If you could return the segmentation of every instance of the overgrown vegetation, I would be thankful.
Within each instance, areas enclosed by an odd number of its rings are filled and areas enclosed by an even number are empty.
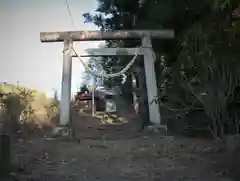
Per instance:
[[[1,97],[0,95],[1,109],[1,121],[3,125],[10,125],[8,126],[4,126],[8,128],[8,133],[14,133],[21,132],[25,134],[41,131],[42,132],[45,128],[49,128],[53,126],[57,119],[59,111],[59,102],[56,92],[54,98],[50,99],[43,93],[33,90],[17,85],[17,86],[5,83],[0,85],[0,91]],[[5,114],[4,110],[5,108]]]
[[[93,22],[104,30],[139,29],[173,29],[175,32],[175,40],[153,40],[153,45],[156,56],[156,71],[158,79],[159,96],[154,100],[160,102],[162,115],[164,120],[168,126],[182,131],[190,127],[196,129],[202,128],[210,130],[212,134],[215,138],[224,138],[226,134],[234,134],[239,133],[239,125],[240,107],[238,98],[239,92],[240,74],[239,70],[240,56],[239,50],[240,44],[240,2],[237,0],[205,0],[201,1],[175,0],[162,1],[154,0],[98,0],[99,5],[94,16],[88,13],[84,14],[86,22]],[[111,72],[111,67],[119,67],[120,70],[130,60],[122,57],[118,62],[116,57],[107,60],[103,58],[102,66],[107,72]],[[139,46],[139,41],[108,41],[106,45],[108,47],[121,46],[119,47]],[[131,84],[131,80],[129,77],[127,83],[122,86],[123,90],[127,90]],[[111,80],[111,85],[119,85],[119,80]],[[124,91],[126,97],[131,95],[131,91]],[[135,66],[140,67],[144,67],[140,61]]]
[[[80,89],[80,94],[82,94],[86,92],[89,92],[89,90],[86,84],[85,84],[81,86]]]

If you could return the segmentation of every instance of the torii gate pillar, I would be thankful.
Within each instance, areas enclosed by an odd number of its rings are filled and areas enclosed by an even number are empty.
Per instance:
[[[160,125],[161,124],[161,120],[160,113],[159,104],[155,103],[151,104],[152,103],[154,98],[158,95],[157,90],[157,85],[155,71],[155,65],[154,67],[155,60],[154,53],[152,49],[151,38],[149,35],[145,35],[142,39],[142,47],[146,49],[144,53],[144,65],[146,81],[147,92],[148,102],[149,112],[149,116],[150,122],[156,124],[156,125]]]
[[[63,126],[67,125],[68,124],[70,120],[71,108],[70,99],[71,101],[71,86],[72,68],[72,52],[70,48],[73,46],[73,43],[71,39],[65,39],[64,42],[63,60],[62,77],[61,99],[60,104],[60,120],[59,124]]]

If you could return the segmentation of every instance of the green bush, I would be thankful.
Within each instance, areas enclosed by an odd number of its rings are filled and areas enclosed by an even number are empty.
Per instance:
[[[44,128],[52,127],[56,121],[56,117],[58,117],[59,107],[59,101],[54,99],[47,98],[45,94],[37,91],[25,88],[21,86],[17,86],[6,84],[0,86],[0,94],[1,92],[0,101],[1,103],[6,106],[6,113],[9,119],[4,122],[9,124],[10,121],[11,132],[15,133],[21,131],[26,133],[38,130],[43,132]]]

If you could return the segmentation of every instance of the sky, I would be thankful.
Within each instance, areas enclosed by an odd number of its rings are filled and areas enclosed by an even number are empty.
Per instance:
[[[62,76],[63,46],[63,42],[51,43],[40,43],[40,32],[77,30],[73,26],[66,5],[65,0],[0,0],[0,22],[1,26],[0,31],[0,46],[1,50],[0,59],[0,82],[6,82],[14,84],[19,83],[19,84],[45,92],[49,95],[53,95],[53,90],[57,90],[60,94]],[[89,12],[94,12],[98,5],[96,0],[89,0],[85,1],[81,0],[68,0],[75,26],[79,30],[97,30],[98,28],[92,24],[84,24],[84,18],[82,17],[82,13]],[[78,59],[74,57],[73,61],[72,76],[72,92],[76,92],[77,89],[82,81],[81,79],[84,69]],[[97,48],[101,42],[76,42],[74,47],[79,53],[84,52],[84,49],[91,48]]]

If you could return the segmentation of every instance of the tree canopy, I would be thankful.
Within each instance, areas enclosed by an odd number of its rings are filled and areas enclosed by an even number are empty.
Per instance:
[[[173,29],[175,33],[175,40],[152,40],[153,46],[156,57],[156,73],[158,78],[159,96],[156,101],[160,101],[162,116],[165,117],[169,124],[170,120],[182,120],[191,122],[183,125],[195,124],[198,121],[192,121],[192,114],[200,111],[202,121],[197,123],[205,126],[209,128],[215,136],[222,136],[228,132],[238,132],[239,128],[238,116],[239,114],[237,101],[238,89],[240,81],[239,72],[240,55],[239,51],[240,43],[240,4],[239,0],[204,0],[200,1],[184,0],[170,0],[166,1],[154,0],[98,0],[99,5],[94,15],[87,13],[83,14],[87,22],[93,23],[100,27],[103,31],[107,30],[136,29]],[[129,58],[124,57],[122,58],[114,57],[107,60],[103,58],[101,63],[106,72],[113,71],[111,67],[117,67],[120,69],[129,62]],[[106,41],[106,47],[133,47],[139,45],[139,41],[125,41]],[[112,85],[119,84],[119,80],[115,79],[110,81]],[[129,87],[131,79],[129,78],[126,84],[121,87]],[[142,66],[140,60],[134,66]],[[126,93],[131,94],[131,90]],[[131,69],[128,73],[129,76]]]

